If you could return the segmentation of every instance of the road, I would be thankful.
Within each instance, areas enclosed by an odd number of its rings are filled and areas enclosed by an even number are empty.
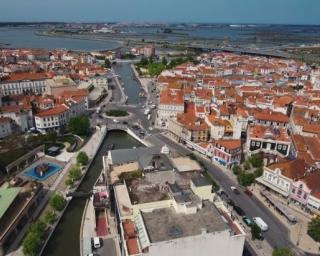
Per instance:
[[[241,207],[246,212],[247,216],[254,217],[258,216],[262,218],[269,226],[269,230],[263,234],[265,238],[269,243],[273,247],[283,247],[290,248],[294,251],[295,255],[310,255],[303,252],[299,249],[290,241],[288,231],[286,227],[275,217],[272,214],[257,198],[248,196],[242,192],[238,195],[233,193],[230,188],[232,186],[238,186],[235,181],[230,178],[225,172],[218,167],[213,165],[209,160],[204,159],[203,161],[208,170],[212,175],[215,180],[219,183],[221,187],[237,205]],[[194,152],[177,143],[168,138],[162,134],[159,133],[149,137],[150,142],[161,145],[165,144],[176,151],[180,152],[181,154],[186,155]]]
[[[225,191],[234,202],[244,210],[249,217],[262,217],[269,227],[269,230],[264,233],[264,237],[272,247],[282,247],[289,248],[294,251],[294,255],[311,255],[303,252],[294,245],[290,240],[287,228],[275,217],[272,214],[257,198],[248,196],[242,192],[239,196],[232,192],[230,188],[232,186],[238,186],[238,184],[224,171],[211,163],[208,159],[204,159],[205,166],[216,181],[220,184],[221,188]],[[168,138],[155,129],[151,131],[148,129],[153,122],[148,120],[144,112],[146,102],[144,101],[137,105],[127,105],[117,103],[119,95],[112,103],[107,105],[103,111],[112,108],[124,109],[133,114],[128,120],[129,125],[136,123],[140,124],[140,126],[148,132],[148,135],[144,138],[154,145],[160,146],[165,144],[175,151],[183,155],[187,155],[194,152],[177,143]],[[152,99],[156,99],[156,91],[152,92],[152,86],[149,87],[151,88],[148,92],[155,95],[150,95]],[[99,122],[102,123],[111,122],[100,118]],[[120,90],[116,85],[114,90]],[[116,92],[115,96],[120,94]],[[154,116],[156,111],[155,110],[153,114]],[[95,115],[93,119],[97,118]]]

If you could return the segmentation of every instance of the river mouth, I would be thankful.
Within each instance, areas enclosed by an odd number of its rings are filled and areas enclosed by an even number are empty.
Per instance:
[[[47,245],[42,255],[59,256],[65,255],[72,256],[76,256],[80,255],[80,229],[83,212],[86,203],[86,199],[77,198],[72,200],[71,201],[68,206],[57,227]],[[107,154],[108,149],[113,143],[115,149],[138,147],[143,145],[125,132],[118,130],[114,130],[109,132],[108,132],[97,154],[92,163],[92,164],[78,189],[80,191],[87,191],[91,189],[98,178],[103,167],[102,160],[102,156]]]

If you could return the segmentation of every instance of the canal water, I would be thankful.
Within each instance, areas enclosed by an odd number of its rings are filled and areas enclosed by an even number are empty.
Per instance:
[[[139,82],[137,80],[133,79],[134,74],[131,68],[131,63],[126,62],[122,63],[118,63],[114,66],[114,70],[116,74],[120,76],[119,80],[122,85],[124,89],[125,94],[129,97],[127,103],[130,104],[139,104],[140,101],[139,94],[141,91],[141,86]]]
[[[86,200],[84,199],[73,199],[68,206],[56,229],[48,243],[43,253],[46,256],[60,256],[64,255],[73,256],[80,256],[80,250],[79,239],[81,222]],[[86,175],[78,189],[81,191],[87,191],[91,190],[103,167],[102,160],[102,156],[106,154],[110,145],[114,144],[116,149],[138,147],[143,145],[125,132],[123,131],[109,131],[102,144]]]

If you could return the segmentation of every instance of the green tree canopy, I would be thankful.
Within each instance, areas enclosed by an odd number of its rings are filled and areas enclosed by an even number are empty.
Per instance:
[[[273,250],[272,256],[293,256],[293,254],[290,249],[286,248],[277,248]]]
[[[41,221],[39,221],[31,225],[27,235],[23,241],[23,251],[24,255],[30,256],[34,256],[38,254],[44,238],[46,230],[47,227],[45,223]]]
[[[81,171],[79,167],[77,166],[73,166],[69,172],[68,177],[69,175],[69,177],[72,181],[79,180],[81,176]]]
[[[57,193],[56,193],[50,198],[49,203],[51,207],[58,211],[62,211],[64,208],[66,204],[66,200],[61,194]]]
[[[47,223],[52,224],[54,223],[57,217],[56,213],[52,210],[48,211],[45,213],[44,219]]]
[[[86,153],[87,152],[82,151],[78,153],[77,158],[77,163],[81,164],[82,165],[86,165],[88,162],[89,158]]]
[[[87,135],[89,130],[90,125],[89,118],[86,116],[80,116],[78,117],[74,117],[70,119],[69,124],[69,128],[71,132],[80,136],[83,135]]]
[[[263,159],[260,154],[253,154],[249,159],[249,161],[253,167],[258,168],[258,167],[262,167],[263,165]]]
[[[261,229],[257,224],[253,223],[252,227],[251,225],[251,230],[252,240],[258,239],[260,237],[261,233]]]
[[[107,68],[111,68],[111,63],[109,59],[107,58],[106,57],[104,65],[106,69]]]
[[[320,242],[320,216],[317,216],[310,221],[308,225],[308,230],[307,232],[310,237],[312,237],[315,241]]]

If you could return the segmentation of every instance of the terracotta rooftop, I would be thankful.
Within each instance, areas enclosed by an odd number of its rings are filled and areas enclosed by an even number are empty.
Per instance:
[[[219,140],[215,141],[215,143],[220,145],[228,149],[236,149],[241,147],[241,141],[240,139],[236,140],[236,139],[234,140]]]
[[[320,170],[317,170],[313,172],[306,175],[306,176],[300,179],[307,185],[310,190],[311,188],[311,194],[319,199],[320,199]]]
[[[46,110],[42,111],[35,115],[38,117],[45,117],[57,115],[61,114],[67,111],[69,108],[63,104],[62,105],[58,105],[51,109]]]
[[[175,105],[182,105],[184,104],[184,100],[182,91],[180,90],[176,90],[164,89],[160,94],[160,104]]]
[[[285,129],[286,128],[278,128],[268,127],[260,125],[251,125],[249,129],[249,132],[250,138],[267,139],[275,140],[280,141],[289,142],[289,137]]]
[[[295,159],[297,160],[293,160],[276,163],[267,166],[268,168],[273,170],[280,169],[283,176],[285,176],[288,178],[293,179],[297,179],[303,177],[309,167],[303,159]]]
[[[50,76],[46,73],[29,73],[25,72],[27,73],[14,73],[12,74],[4,80],[5,82],[10,81],[12,82],[15,81],[34,80],[39,80],[48,79],[49,77]]]
[[[255,118],[258,120],[269,121],[285,123],[288,123],[289,121],[289,117],[284,114],[278,112],[268,111],[263,111],[255,114]]]

